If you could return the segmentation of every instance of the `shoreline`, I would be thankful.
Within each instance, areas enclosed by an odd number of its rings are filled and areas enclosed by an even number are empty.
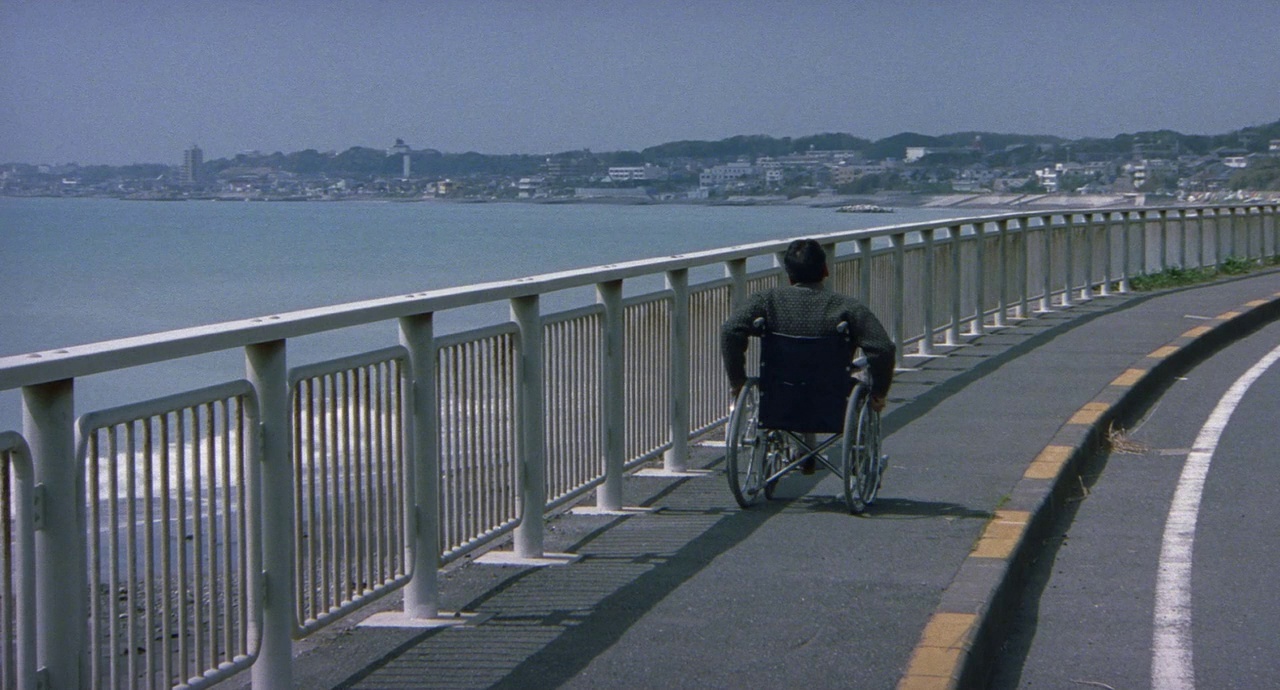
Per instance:
[[[850,205],[878,206],[891,211],[897,208],[926,209],[1010,210],[1031,209],[1091,209],[1125,207],[1166,206],[1204,202],[1197,200],[1181,200],[1173,197],[1131,193],[1082,195],[1057,193],[980,193],[928,194],[887,192],[870,195],[821,195],[790,198],[779,196],[747,196],[710,199],[697,199],[638,197],[535,198],[527,199],[495,198],[448,198],[432,197],[404,198],[385,196],[325,198],[287,197],[146,197],[31,195],[0,195],[0,198],[95,199],[166,202],[193,201],[276,203],[339,203],[343,202],[481,204],[659,206],[675,205],[721,207],[790,206],[835,210]],[[1267,202],[1259,196],[1249,199],[1222,199],[1223,202]],[[1270,198],[1271,203],[1280,201],[1280,193]]]

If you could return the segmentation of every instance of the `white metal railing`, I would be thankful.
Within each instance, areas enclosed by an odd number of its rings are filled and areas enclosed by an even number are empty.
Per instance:
[[[623,472],[660,456],[669,471],[685,469],[689,438],[722,423],[728,394],[718,353],[718,326],[744,295],[782,281],[778,257],[787,239],[335,306],[0,359],[0,389],[22,388],[25,434],[0,434],[6,482],[6,576],[0,610],[7,687],[115,687],[206,684],[251,664],[255,688],[291,687],[291,641],[396,588],[405,587],[405,613],[418,619],[437,616],[437,568],[507,535],[519,557],[541,556],[544,514],[594,489],[600,508],[620,508]],[[1251,205],[1011,213],[820,235],[832,262],[831,288],[863,299],[880,316],[903,354],[953,343],[1021,316],[1127,290],[1130,277],[1175,266],[1194,267],[1278,254],[1277,205]],[[229,349],[244,349],[248,381],[83,416],[78,447],[74,417],[75,379],[86,375]],[[294,338],[377,322],[398,324],[399,346],[292,369],[287,368],[288,342]],[[512,321],[437,338],[434,313],[494,302],[510,304]],[[542,314],[542,295],[594,286],[597,302],[557,314]],[[622,298],[625,283],[657,276],[666,280],[665,290]],[[690,270],[719,265],[725,277],[690,283]],[[23,544],[28,507],[35,516],[34,558]],[[38,501],[76,510],[35,511]],[[150,632],[172,640],[155,645]]]
[[[301,637],[405,583],[410,576],[408,523],[412,512],[410,468],[404,446],[404,413],[408,352],[398,346],[367,354],[296,368],[290,374],[294,479],[296,617],[299,624],[293,635]]]
[[[34,690],[36,654],[35,641],[35,566],[34,562],[35,498],[30,452],[25,440],[15,432],[0,433],[0,507],[0,570],[0,687],[24,690]]]
[[[257,654],[259,518],[257,511],[257,395],[246,380],[161,399],[87,414],[78,420],[78,462],[84,473],[87,555],[89,684],[95,687],[169,688],[174,686],[205,687],[250,666]]]

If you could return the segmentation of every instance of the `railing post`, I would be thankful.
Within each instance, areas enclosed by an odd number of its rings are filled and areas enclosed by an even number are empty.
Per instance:
[[[1119,288],[1119,293],[1128,293],[1131,289],[1130,281],[1131,275],[1132,253],[1131,246],[1132,238],[1130,217],[1132,212],[1122,211],[1120,215],[1122,220],[1121,231],[1122,244],[1121,267],[1121,272]]]
[[[1158,210],[1160,241],[1160,267],[1161,271],[1169,269],[1168,246],[1168,210]]]
[[[519,373],[517,387],[518,446],[520,452],[519,481],[521,500],[521,522],[514,532],[515,557],[525,559],[542,558],[544,551],[544,529],[543,516],[546,500],[545,420],[543,329],[540,312],[540,299],[537,294],[512,299],[510,304],[512,319],[518,326],[520,341]]]
[[[1108,212],[1104,214],[1094,214],[1095,220],[1100,219],[1099,225],[1101,230],[1103,249],[1103,273],[1099,291],[1099,295],[1104,297],[1110,295],[1110,286],[1113,276],[1112,264],[1113,260],[1112,243],[1112,214]]]
[[[933,354],[933,343],[935,335],[934,288],[935,243],[933,227],[922,231],[923,248],[924,254],[920,285],[923,301],[922,306],[924,325],[922,337],[918,351],[920,355],[929,356]]]
[[[1203,207],[1196,210],[1197,225],[1196,223],[1197,231],[1197,268],[1203,268],[1205,263],[1205,234],[1204,211]]]
[[[861,238],[856,241],[859,255],[859,289],[858,300],[870,308],[872,288],[872,240],[868,238]]]
[[[995,327],[1003,327],[1007,325],[1009,271],[1008,270],[1008,220],[1002,220],[997,223],[998,261],[999,265],[998,269],[999,283],[997,292],[998,300],[998,306],[993,323]]]
[[[1179,249],[1180,267],[1184,269],[1188,267],[1188,223],[1185,209],[1178,209],[1174,211],[1177,214],[1181,240]]]
[[[622,509],[625,459],[624,431],[625,423],[625,327],[623,301],[623,280],[614,280],[597,284],[597,301],[604,306],[603,323],[603,348],[601,381],[604,466],[604,482],[597,493],[597,507],[604,511],[616,511]]]
[[[264,586],[260,656],[252,667],[253,687],[269,690],[284,690],[293,687],[292,660],[292,635],[295,624],[294,539],[293,471],[290,459],[291,435],[285,341],[279,340],[246,346],[246,372],[258,395],[262,430],[261,477],[262,561]]]
[[[1083,223],[1082,227],[1083,241],[1083,271],[1084,279],[1081,286],[1079,296],[1081,302],[1087,302],[1092,300],[1093,296],[1094,270],[1094,237],[1096,229],[1093,224],[1094,216],[1085,212],[1082,216]]]
[[[1213,225],[1215,253],[1215,266],[1221,266],[1224,259],[1224,241],[1222,235],[1220,208],[1213,208]]]
[[[1149,255],[1149,245],[1147,215],[1147,211],[1136,211],[1139,227],[1139,242],[1140,262],[1138,275],[1146,275],[1150,268]]]
[[[1042,248],[1042,271],[1043,293],[1040,301],[1039,312],[1044,313],[1052,310],[1052,270],[1053,266],[1052,255],[1052,239],[1053,215],[1042,216],[1042,233],[1043,237]]]
[[[664,455],[664,469],[669,472],[684,472],[687,468],[690,425],[689,395],[690,377],[690,325],[688,275],[688,269],[675,269],[666,272],[667,287],[674,293],[671,317],[670,418],[670,448]]]
[[[88,595],[86,573],[88,566],[84,538],[86,533],[83,477],[79,476],[76,452],[74,405],[74,380],[66,379],[22,388],[24,435],[30,448],[36,486],[42,486],[44,494],[43,525],[35,534],[35,572],[40,579],[35,601],[37,668],[47,672],[47,688],[62,690],[93,686],[88,674],[88,652],[85,633],[87,616],[84,605]]]
[[[891,298],[893,303],[892,336],[895,345],[896,363],[901,364],[903,356],[905,333],[905,233],[895,233],[890,237],[893,250],[893,285]]]
[[[408,617],[416,619],[431,619],[439,616],[438,571],[441,551],[440,536],[440,472],[436,362],[432,313],[399,318],[400,342],[408,350],[408,409],[404,410],[404,415],[410,461],[408,465],[409,496],[406,522],[411,526],[413,575],[405,590],[404,611]]]
[[[746,259],[736,259],[725,262],[725,276],[731,279],[730,296],[730,310],[738,308],[747,297],[748,284],[746,276]]]
[[[960,238],[962,226],[958,225],[953,225],[946,228],[946,234],[950,249],[949,253],[951,264],[949,292],[951,299],[951,309],[950,322],[946,334],[945,344],[949,346],[956,346],[960,345],[963,300],[962,302],[962,281],[961,243]]]
[[[1238,215],[1242,218],[1241,223],[1243,227],[1244,245],[1244,259],[1247,261],[1252,260],[1253,256],[1252,240],[1253,236],[1251,218],[1250,212],[1248,207],[1244,207],[1233,210],[1233,215]]]
[[[1018,219],[1020,234],[1018,262],[1020,292],[1016,314],[1017,318],[1027,318],[1029,311],[1030,274],[1029,265],[1029,240],[1030,218],[1025,216]]]
[[[985,259],[985,222],[980,222],[973,222],[975,254],[973,282],[975,305],[974,315],[969,334],[976,336],[984,335],[985,329],[985,284],[986,280]]]
[[[1064,308],[1071,307],[1073,303],[1072,293],[1074,280],[1074,240],[1073,236],[1074,220],[1074,213],[1069,212],[1064,214],[1064,246],[1065,272],[1062,304]]]

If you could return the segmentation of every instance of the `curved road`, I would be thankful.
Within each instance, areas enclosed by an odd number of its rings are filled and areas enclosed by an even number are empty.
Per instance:
[[[1280,668],[1280,597],[1276,596],[1280,563],[1280,511],[1276,487],[1280,484],[1280,432],[1280,324],[1272,324],[1216,354],[1175,381],[1095,472],[1072,523],[1056,533],[1049,552],[1038,564],[1036,579],[992,686],[996,688],[1253,688],[1274,687]],[[1178,555],[1189,555],[1189,578],[1180,572]],[[1185,530],[1165,528],[1180,518]],[[1182,586],[1190,596],[1179,602]]]

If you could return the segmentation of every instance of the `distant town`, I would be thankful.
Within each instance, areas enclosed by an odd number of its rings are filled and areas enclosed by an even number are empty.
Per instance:
[[[717,141],[681,141],[634,151],[596,153],[584,150],[542,155],[451,154],[428,148],[415,148],[399,138],[386,148],[354,147],[342,152],[242,153],[208,161],[197,144],[175,155],[175,162],[124,166],[8,163],[0,166],[0,196],[103,197],[131,200],[326,201],[334,200],[591,202],[610,203],[740,203],[827,202],[833,205],[853,199],[984,198],[1013,206],[1050,196],[1067,201],[1074,196],[1145,202],[1279,199],[1280,195],[1280,123],[1209,136],[1157,131],[1099,139],[1070,140],[1049,136],[962,133],[936,137],[906,133],[874,142],[843,133],[794,138],[739,136]]]

